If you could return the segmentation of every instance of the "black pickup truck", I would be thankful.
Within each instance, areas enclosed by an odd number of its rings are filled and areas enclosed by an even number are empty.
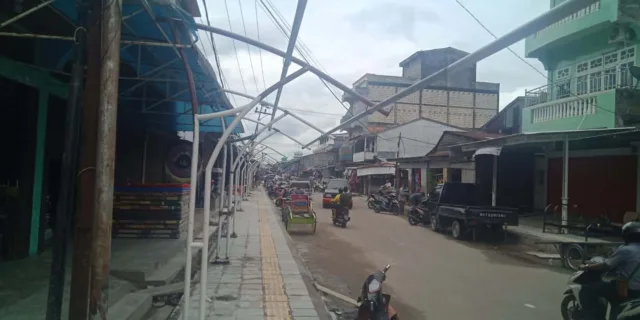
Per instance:
[[[438,231],[450,228],[454,238],[459,239],[469,233],[471,233],[475,241],[477,228],[486,227],[496,232],[502,232],[506,226],[517,226],[519,215],[518,210],[514,208],[491,206],[490,199],[483,201],[479,188],[476,184],[468,183],[444,183],[436,186],[432,192],[430,192],[424,204],[430,216],[431,223],[431,227],[434,231]]]

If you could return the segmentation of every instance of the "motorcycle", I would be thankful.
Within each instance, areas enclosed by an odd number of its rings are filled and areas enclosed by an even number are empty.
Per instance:
[[[414,226],[420,224],[418,223],[429,224],[431,223],[430,219],[430,215],[426,209],[427,208],[425,208],[421,206],[412,206],[409,211],[408,214],[408,221],[410,225]]]
[[[579,298],[579,294],[583,285],[591,284],[604,281],[606,280],[602,279],[607,277],[606,272],[593,270],[581,270],[576,272],[569,278],[568,287],[565,291],[561,303],[561,313],[563,320],[580,320],[585,319]],[[608,320],[614,320],[619,319],[619,315],[623,311],[620,303],[611,303]],[[586,263],[588,264],[601,263],[605,261],[605,259],[601,257],[595,257]],[[606,306],[602,305],[603,309],[606,310]],[[604,299],[601,303],[605,303]]]
[[[376,204],[380,204],[387,200],[382,196],[378,195],[374,193],[369,193],[367,198],[365,202],[366,202],[369,209],[374,209],[376,205]]]
[[[386,272],[390,269],[390,265],[387,265],[384,269],[368,276],[364,282],[362,288],[360,295],[357,300],[360,303],[356,320],[365,320],[382,319],[399,320],[399,317],[396,311],[390,304],[391,296],[382,292],[382,285],[386,279]]]
[[[337,214],[336,208],[332,208],[332,221],[334,225],[339,226],[343,228],[346,228],[347,222],[351,221],[350,220],[349,213],[349,209],[346,208],[342,209],[342,213],[341,214]]]
[[[374,212],[379,213],[383,211],[389,212],[395,215],[399,215],[399,203],[395,198],[395,194],[391,194],[386,196],[384,200],[381,201],[381,203],[376,203],[374,206]]]
[[[320,184],[315,184],[313,188],[313,191],[316,192],[324,193],[325,189],[325,186]]]

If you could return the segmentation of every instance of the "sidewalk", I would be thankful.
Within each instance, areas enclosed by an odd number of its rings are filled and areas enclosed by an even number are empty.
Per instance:
[[[257,319],[274,319],[315,320],[320,319],[310,296],[307,288],[289,247],[283,230],[280,226],[269,200],[259,188],[248,201],[241,203],[244,211],[236,213],[236,232],[238,237],[230,240],[229,253],[230,265],[218,265],[210,264],[208,270],[207,297],[208,295],[207,319],[225,320],[234,319],[252,320]],[[189,319],[198,319],[200,288],[199,283],[193,290],[190,300]],[[224,237],[221,242],[220,258],[224,258],[225,242]]]

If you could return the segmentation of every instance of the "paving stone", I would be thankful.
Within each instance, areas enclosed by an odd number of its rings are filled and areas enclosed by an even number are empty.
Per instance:
[[[303,309],[297,308],[292,308],[291,311],[293,316],[315,316],[317,317],[318,315],[316,310],[312,308],[301,308]]]

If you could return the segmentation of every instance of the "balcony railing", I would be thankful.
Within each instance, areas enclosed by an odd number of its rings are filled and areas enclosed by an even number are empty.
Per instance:
[[[531,109],[531,123],[537,123],[561,119],[578,116],[583,116],[593,114],[595,114],[597,110],[597,98],[596,93],[579,98],[576,97],[559,100],[555,103]]]
[[[590,14],[599,11],[601,7],[601,1],[598,1],[585,8],[582,9],[560,20],[550,25],[534,34],[534,37],[536,37],[547,32],[549,30],[557,27]]]
[[[627,63],[591,73],[570,78],[559,80],[553,83],[530,90],[525,90],[525,107],[529,107],[554,101],[608,90],[620,88],[626,88],[633,87],[637,82],[630,73],[629,68],[634,63]]]
[[[532,107],[531,122],[536,123],[572,117],[589,115],[596,113],[599,106],[597,97],[600,92],[614,89],[634,87],[637,81],[631,75],[628,68],[631,64],[624,64],[611,68],[557,81],[551,84],[534,89],[525,91],[525,107]]]

